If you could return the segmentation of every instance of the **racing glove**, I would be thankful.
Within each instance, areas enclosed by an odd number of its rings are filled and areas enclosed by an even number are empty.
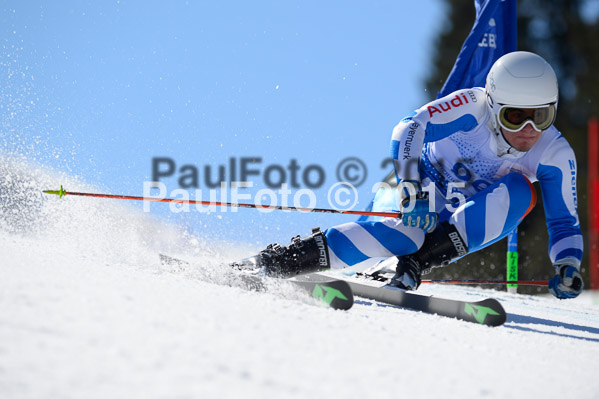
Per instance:
[[[429,198],[428,193],[423,191],[420,183],[413,180],[405,180],[400,183],[400,195],[402,218],[403,225],[411,227],[416,227],[421,229],[426,233],[432,232],[435,228],[438,222],[438,213],[429,210]]]
[[[579,266],[567,263],[560,263],[558,260],[554,265],[556,272],[555,276],[549,281],[549,290],[556,298],[563,299],[575,298],[582,292],[584,285],[582,277],[579,271]]]

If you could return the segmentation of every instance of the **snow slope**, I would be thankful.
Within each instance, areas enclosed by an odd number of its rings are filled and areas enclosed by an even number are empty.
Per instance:
[[[492,296],[500,299],[509,314],[506,326],[491,328],[359,300],[350,311],[335,311],[297,300],[288,292],[256,293],[209,282],[218,279],[220,264],[255,251],[239,243],[209,243],[132,210],[120,202],[68,197],[61,199],[39,195],[39,188],[53,188],[62,182],[74,191],[88,188],[76,180],[3,158],[0,166],[0,398],[253,398],[360,397],[377,398],[432,397],[455,398],[564,397],[599,398],[599,383],[595,369],[599,353],[599,310],[590,295],[563,302],[548,296],[530,297],[474,288],[426,286],[421,290],[439,295],[474,298]],[[184,271],[159,265],[159,251],[193,260]]]

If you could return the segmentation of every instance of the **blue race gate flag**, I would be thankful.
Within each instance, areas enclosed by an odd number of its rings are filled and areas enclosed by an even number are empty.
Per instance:
[[[516,12],[517,0],[475,0],[476,20],[470,33],[463,45],[455,64],[437,98],[442,97],[452,92],[460,89],[485,85],[486,75],[495,61],[506,53],[517,51],[517,17]]]
[[[436,97],[439,98],[459,89],[473,87],[484,87],[487,73],[496,60],[506,53],[517,51],[517,16],[516,12],[517,0],[475,0],[476,18],[473,28],[465,41],[454,65],[443,87]],[[366,210],[388,211],[392,210],[397,211],[395,203],[395,190],[380,188]],[[381,218],[361,216],[358,221],[376,220]],[[395,179],[389,177],[384,181],[393,186]]]

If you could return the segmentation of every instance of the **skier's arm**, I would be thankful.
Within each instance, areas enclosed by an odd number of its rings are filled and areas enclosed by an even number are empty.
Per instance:
[[[542,192],[549,237],[549,256],[553,263],[569,258],[575,265],[580,265],[583,252],[583,242],[577,210],[576,176],[577,168],[575,154],[565,139],[561,136],[544,154],[537,170],[537,176]]]
[[[465,132],[471,131],[483,121],[486,115],[486,108],[484,102],[485,95],[482,89],[474,88],[457,91],[445,97],[427,104],[406,117],[394,128],[391,143],[391,156],[394,161],[395,172],[400,191],[400,208],[403,215],[402,219],[403,225],[421,228],[426,232],[434,231],[439,217],[430,207],[429,197],[422,191],[419,169],[419,161],[422,154],[423,146],[426,142],[438,141],[460,131]]]
[[[471,88],[457,91],[447,96],[429,103],[420,108],[405,118],[394,128],[391,143],[391,157],[394,161],[395,171],[398,182],[402,180],[411,180],[421,182],[418,166],[424,143],[443,139],[459,131],[466,132],[470,131],[480,124],[486,116],[485,97],[484,91],[479,88]]]
[[[564,137],[560,137],[545,153],[537,170],[537,177],[541,187],[549,236],[549,256],[554,266],[556,275],[550,282],[549,289],[552,294],[561,299],[577,297],[583,289],[583,282],[580,273],[580,267],[583,251],[583,240],[576,208],[577,208],[576,177],[577,167],[574,153]]]

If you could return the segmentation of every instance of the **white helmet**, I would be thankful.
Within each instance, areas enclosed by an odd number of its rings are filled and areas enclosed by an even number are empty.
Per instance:
[[[556,111],[558,100],[558,85],[556,75],[552,68],[542,57],[530,52],[519,51],[506,54],[498,59],[493,65],[487,76],[486,83],[487,102],[491,115],[493,125],[498,131],[500,126],[510,131],[519,131],[525,124],[530,123],[536,130],[541,131],[550,127],[555,120]]]

